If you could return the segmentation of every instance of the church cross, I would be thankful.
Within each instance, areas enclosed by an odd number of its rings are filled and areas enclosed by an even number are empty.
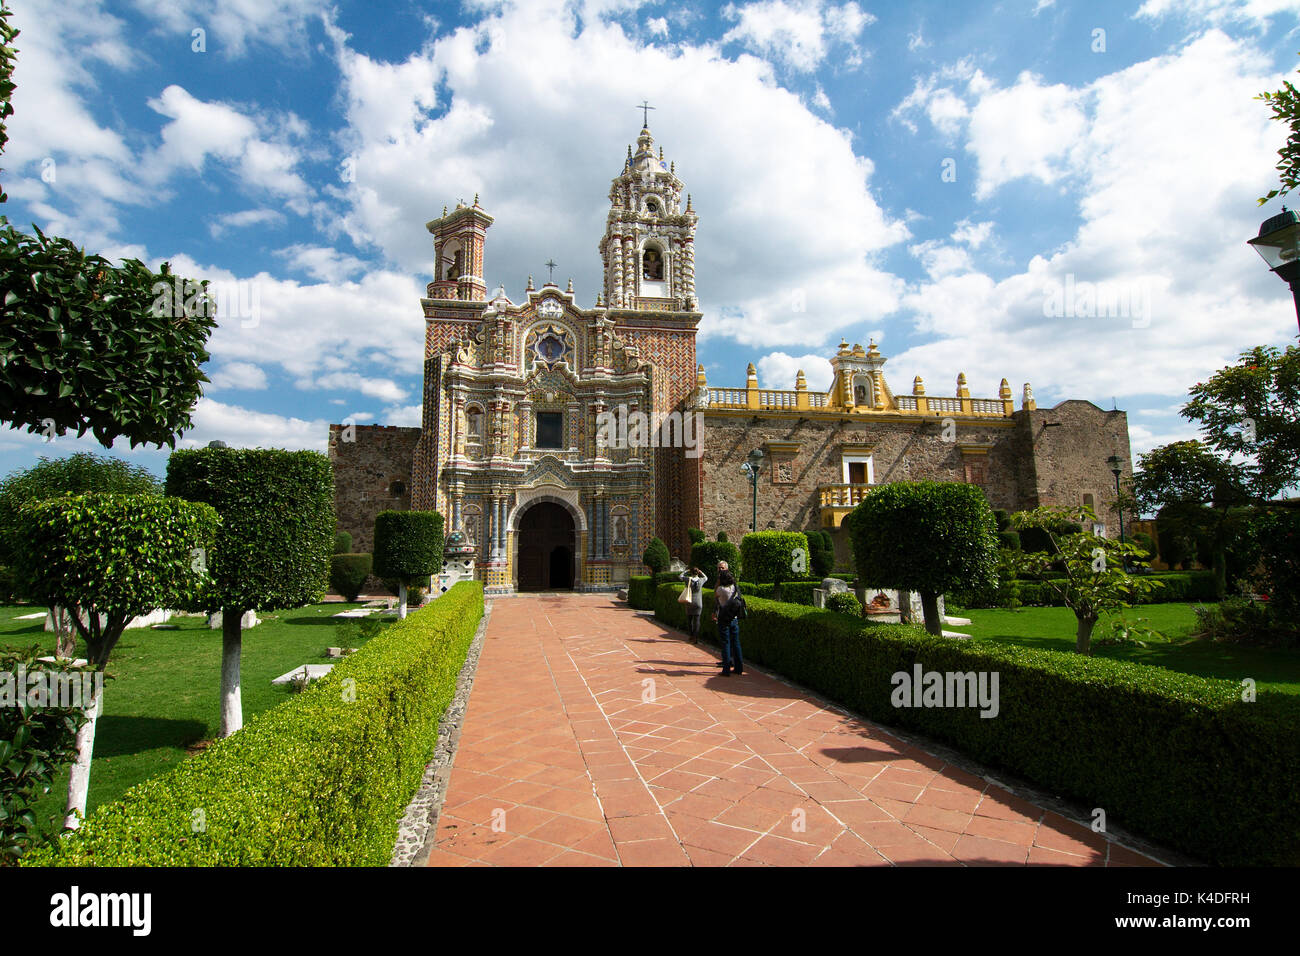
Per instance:
[[[553,270],[557,264],[552,260],[548,260],[545,264],[548,268],[548,283],[553,282]]]
[[[644,100],[637,108],[641,108],[643,111],[643,128],[648,128],[648,110],[656,108],[648,105],[648,101]]]

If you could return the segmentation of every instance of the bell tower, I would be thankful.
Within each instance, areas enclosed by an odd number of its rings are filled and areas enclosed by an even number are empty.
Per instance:
[[[656,154],[649,126],[642,126],[635,154],[630,145],[623,170],[612,182],[606,233],[600,245],[604,268],[604,295],[608,307],[617,309],[692,312],[697,310],[694,269],[694,236],[698,218],[675,172],[675,164],[665,160],[661,146]]]
[[[431,299],[457,299],[467,301],[485,301],[487,291],[484,277],[484,258],[486,230],[495,220],[482,209],[476,193],[472,207],[460,202],[452,212],[448,213],[445,207],[441,218],[425,223],[434,240],[435,280],[429,284],[428,293]]]

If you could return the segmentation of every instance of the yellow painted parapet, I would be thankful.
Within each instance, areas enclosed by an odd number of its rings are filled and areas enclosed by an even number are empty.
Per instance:
[[[956,416],[979,419],[1009,419],[1015,411],[1007,379],[1002,380],[997,398],[971,398],[965,373],[958,374],[956,392],[953,397],[929,396],[920,376],[915,376],[911,395],[893,395],[881,369],[886,361],[873,341],[868,349],[842,341],[831,361],[834,372],[834,381],[827,393],[809,392],[803,370],[798,371],[794,390],[760,389],[754,363],[748,363],[745,388],[707,387],[702,372],[697,377],[697,383],[707,396],[707,408],[714,409],[797,415],[808,412],[863,416]]]

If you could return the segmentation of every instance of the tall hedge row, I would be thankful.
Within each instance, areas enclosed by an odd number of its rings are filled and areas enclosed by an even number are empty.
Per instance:
[[[1212,863],[1223,865],[1300,865],[1300,734],[1300,701],[1286,695],[1262,694],[1256,702],[1244,704],[1240,685],[1132,663],[1004,645],[936,638],[913,626],[864,623],[849,616],[756,598],[748,599],[748,618],[740,627],[745,657],[883,724],[911,729],[953,746],[973,758],[1023,776],[1049,790],[1106,810],[1107,819]],[[918,662],[926,671],[999,673],[999,715],[982,719],[976,707],[895,708],[891,701],[894,673],[911,673]],[[684,613],[675,601],[679,586],[663,585],[654,596],[656,617],[673,627],[685,627]],[[710,618],[713,591],[706,591],[701,633],[716,641],[716,630]]]
[[[253,718],[239,733],[182,762],[176,769],[131,788],[120,801],[99,808],[56,848],[35,851],[22,858],[23,865],[92,866],[357,866],[383,866],[389,862],[402,815],[436,746],[438,723],[455,692],[456,680],[483,611],[483,591],[478,582],[460,582],[427,607],[389,627],[301,694]]]

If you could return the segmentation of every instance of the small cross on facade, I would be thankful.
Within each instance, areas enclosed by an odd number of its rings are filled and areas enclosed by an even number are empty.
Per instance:
[[[648,110],[655,109],[655,107],[648,105],[648,101],[643,100],[643,103],[639,105],[635,108],[641,108],[643,111],[643,128],[648,128]]]
[[[548,283],[553,282],[553,271],[557,264],[552,260],[548,260],[545,264],[548,269]]]

